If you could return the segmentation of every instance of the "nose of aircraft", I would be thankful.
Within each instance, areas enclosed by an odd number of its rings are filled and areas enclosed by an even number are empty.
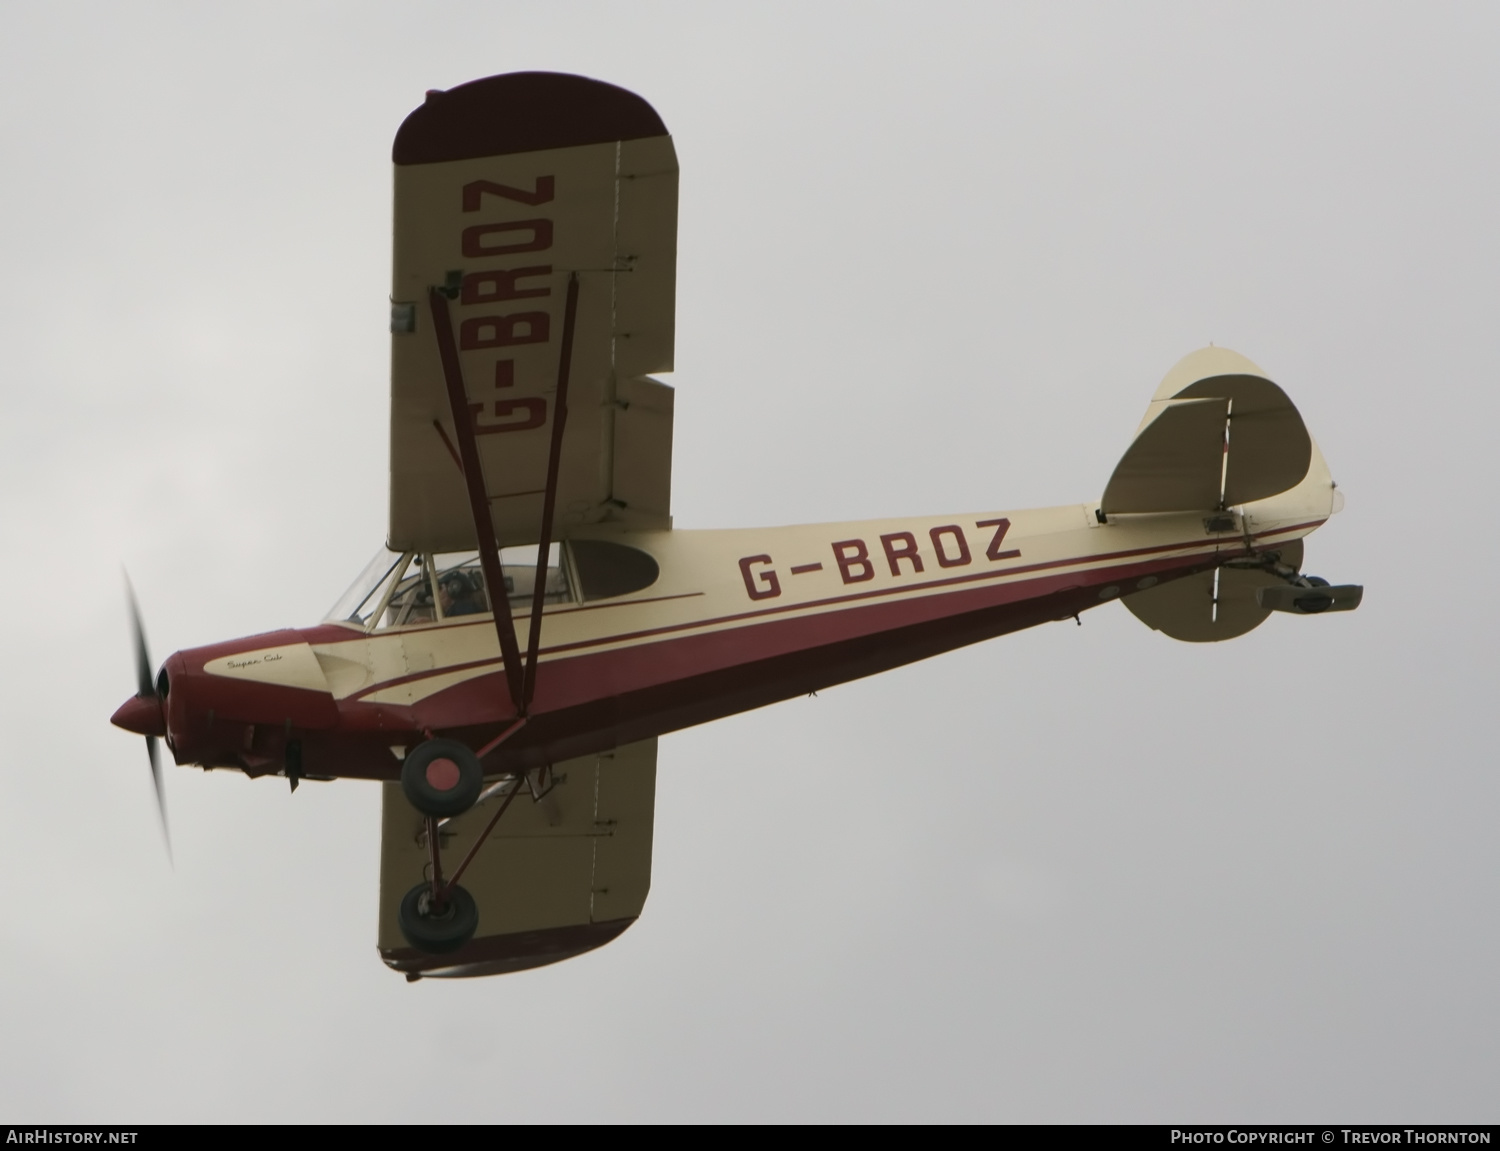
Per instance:
[[[159,698],[136,695],[127,700],[111,717],[111,722],[116,726],[138,735],[162,737],[166,736],[166,726]]]

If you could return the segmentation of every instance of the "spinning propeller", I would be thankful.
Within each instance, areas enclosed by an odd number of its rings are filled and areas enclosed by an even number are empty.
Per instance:
[[[152,665],[146,643],[139,608],[127,576],[126,581],[131,617],[137,678],[137,694],[118,709],[112,718],[112,723],[126,730],[145,736],[154,788],[165,841],[170,861],[171,852],[160,763],[159,738],[167,733],[164,709],[165,691],[159,693],[152,672]]]

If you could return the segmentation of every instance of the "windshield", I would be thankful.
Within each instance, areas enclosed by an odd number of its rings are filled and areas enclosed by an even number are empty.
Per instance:
[[[345,622],[364,625],[379,607],[388,580],[408,556],[382,547],[324,617],[325,622]]]

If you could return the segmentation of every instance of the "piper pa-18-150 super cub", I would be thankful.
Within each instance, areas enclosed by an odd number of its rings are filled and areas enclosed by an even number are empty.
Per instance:
[[[1275,611],[1309,615],[1356,608],[1362,590],[1300,575],[1303,539],[1342,503],[1323,459],[1288,396],[1247,358],[1212,346],[1189,355],[1169,371],[1099,500],[1057,507],[751,530],[672,531],[669,494],[674,391],[650,375],[673,368],[677,165],[668,130],[644,99],[604,83],[569,75],[518,72],[429,93],[395,136],[389,542],[321,624],[175,652],[154,676],[136,615],[138,693],[113,716],[117,726],[146,736],[159,798],[158,737],[164,737],[177,763],[302,779],[361,778],[384,783],[379,939],[381,958],[409,978],[497,974],[553,963],[612,941],[640,915],[649,886],[657,737],[1121,599],[1147,625],[1184,641],[1217,641],[1248,632]]]

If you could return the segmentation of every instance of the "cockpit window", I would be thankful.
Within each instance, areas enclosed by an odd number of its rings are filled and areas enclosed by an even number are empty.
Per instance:
[[[324,618],[370,630],[447,622],[491,613],[491,603],[478,552],[429,554],[381,550]],[[647,588],[659,578],[658,562],[646,552],[611,540],[575,540],[565,545],[551,544],[545,575],[544,604],[581,603],[627,595]],[[501,569],[512,612],[529,613],[536,572],[537,545],[501,548]]]
[[[601,539],[578,539],[570,543],[574,584],[579,590],[581,599],[586,601],[627,595],[651,586],[659,578],[660,570],[656,560],[644,551],[611,540]]]
[[[419,553],[398,554],[382,550],[324,619],[380,629],[446,622],[490,613],[493,607],[477,552],[430,555]],[[531,605],[536,573],[537,545],[501,549],[501,569],[512,611],[528,612]],[[564,559],[565,549],[553,543],[545,573],[544,604],[574,603],[573,583]]]
[[[501,548],[500,554],[502,569],[507,591],[513,606],[519,605],[529,607],[534,593],[538,552],[538,545]],[[562,558],[563,548],[555,542],[550,545],[545,573],[544,604],[573,602],[572,583]]]

